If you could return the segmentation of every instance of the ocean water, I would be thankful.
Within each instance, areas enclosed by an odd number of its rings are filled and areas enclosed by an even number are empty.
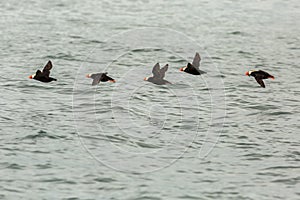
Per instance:
[[[0,1],[1,64],[0,79],[1,104],[0,123],[0,199],[124,199],[128,200],[169,199],[300,199],[300,142],[299,131],[300,73],[299,69],[300,53],[300,4],[297,0],[211,1],[200,0],[182,1],[151,1],[147,0],[91,1],[66,0],[40,1],[36,0],[24,1]],[[161,65],[170,64],[165,78],[172,85],[158,86],[142,80],[151,74],[152,68],[158,61]],[[52,76],[59,80],[48,84],[28,79],[29,75],[42,68],[49,59],[53,62]],[[202,58],[201,69],[207,73],[201,76],[194,76],[180,72],[179,68],[192,61],[195,52],[199,52]],[[252,69],[262,69],[275,76],[275,80],[265,80],[266,88],[261,88],[252,77],[245,76],[245,72]],[[94,87],[85,75],[94,72],[104,72],[116,79],[116,83],[102,83]]]

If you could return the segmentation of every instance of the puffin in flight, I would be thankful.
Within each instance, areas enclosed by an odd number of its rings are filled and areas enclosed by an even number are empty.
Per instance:
[[[152,77],[148,77],[144,78],[144,81],[148,81],[158,85],[171,84],[169,81],[165,80],[164,81],[165,74],[168,69],[168,64],[167,64],[163,67],[161,69],[159,63],[156,63],[152,70],[153,75]]]
[[[107,72],[103,73],[97,73],[87,74],[86,76],[87,78],[91,78],[93,79],[92,86],[99,84],[101,82],[107,82],[107,81],[115,83],[116,81],[112,78],[108,76],[107,77]]]
[[[43,71],[37,70],[36,73],[28,77],[31,79],[34,79],[42,82],[46,82],[57,81],[57,79],[50,77],[49,78],[50,72],[50,71],[52,68],[52,61],[51,63],[50,59],[43,69]]]
[[[258,82],[261,87],[265,88],[265,85],[262,79],[269,79],[267,78],[275,79],[274,76],[273,76],[266,72],[261,70],[253,70],[251,71],[252,70],[248,71],[244,74],[248,76],[253,76],[257,82]]]
[[[206,73],[206,72],[199,70],[199,69],[201,58],[198,52],[197,51],[193,60],[192,64],[190,63],[188,63],[186,67],[179,68],[181,69],[179,70],[193,75],[200,75]]]

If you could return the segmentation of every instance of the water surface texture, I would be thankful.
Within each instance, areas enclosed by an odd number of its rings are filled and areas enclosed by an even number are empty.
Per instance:
[[[299,69],[300,53],[300,4],[297,0],[211,1],[198,0],[186,1],[154,1],[144,0],[96,1],[63,0],[43,1],[34,0],[26,1],[9,0],[0,2],[1,63],[0,80],[1,105],[0,122],[0,199],[118,199],[135,200],[186,199],[300,199],[300,140],[299,133],[300,73]],[[165,78],[173,85],[160,86],[143,81],[144,77],[151,76],[152,68],[157,61],[163,66],[168,62],[169,68]],[[28,79],[29,75],[42,68],[50,59],[54,65],[51,75],[59,81],[47,84]],[[194,76],[180,72],[179,68],[191,62],[196,51],[200,52],[202,59],[201,70],[208,72],[202,76]],[[245,72],[252,69],[262,69],[275,76],[275,80],[265,80],[266,88],[261,88],[252,77],[245,76]],[[102,83],[95,87],[91,87],[92,80],[85,78],[86,73],[107,71],[109,75],[116,79],[117,83]]]

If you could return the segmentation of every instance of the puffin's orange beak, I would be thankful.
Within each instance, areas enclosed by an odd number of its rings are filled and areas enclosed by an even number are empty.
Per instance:
[[[249,76],[249,72],[248,70],[245,74],[245,75]]]
[[[111,82],[115,83],[117,81],[113,80],[109,80],[109,82]]]
[[[148,79],[146,77],[142,80],[146,81]]]
[[[90,78],[90,75],[88,74],[85,76],[88,78]]]
[[[183,71],[183,67],[182,67],[178,70]]]
[[[33,78],[31,74],[28,78],[31,79]]]

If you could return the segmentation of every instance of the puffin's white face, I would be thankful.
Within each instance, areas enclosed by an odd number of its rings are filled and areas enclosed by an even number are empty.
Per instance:
[[[31,75],[32,80],[36,75],[37,74],[32,74],[34,75]]]
[[[148,81],[149,77],[145,77],[144,80],[144,81]]]
[[[252,75],[250,74],[254,71],[249,70],[251,71],[248,71],[249,75]]]
[[[183,71],[187,68],[187,67],[188,66],[184,67],[183,67],[178,70]]]

